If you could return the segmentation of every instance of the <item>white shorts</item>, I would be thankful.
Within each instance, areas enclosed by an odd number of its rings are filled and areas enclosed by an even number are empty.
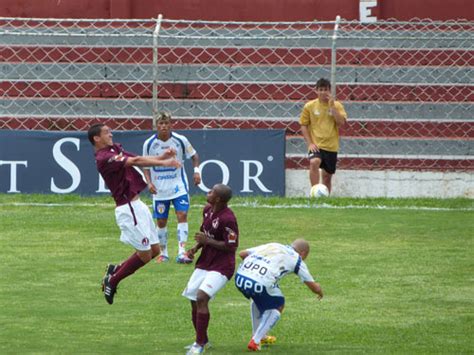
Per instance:
[[[123,243],[131,245],[135,249],[139,251],[151,250],[151,245],[159,243],[156,227],[149,209],[140,199],[138,199],[130,202],[133,209],[133,215],[129,204],[126,204],[116,207],[115,211],[116,221],[121,231],[120,239]],[[135,226],[135,220],[137,224]]]
[[[214,298],[218,291],[224,287],[228,281],[227,277],[218,272],[214,271],[209,271],[201,269],[196,268],[190,278],[186,288],[181,295],[193,301],[196,301],[197,295],[198,290],[201,290],[207,294],[210,298]]]

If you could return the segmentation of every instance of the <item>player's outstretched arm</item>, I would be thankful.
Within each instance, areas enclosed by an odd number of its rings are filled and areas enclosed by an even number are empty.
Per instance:
[[[159,156],[159,158],[164,159],[172,158],[176,156],[176,150],[173,148],[167,148],[162,155]]]
[[[193,178],[194,183],[196,186],[200,184],[201,182],[201,177],[200,173],[199,164],[200,162],[198,152],[191,157],[193,164],[194,169]]]
[[[306,281],[305,284],[312,292],[318,295],[318,299],[322,299],[323,297],[323,292],[321,287],[319,283],[312,281]]]
[[[126,160],[125,165],[128,166],[149,167],[152,166],[163,166],[179,168],[182,166],[175,158],[163,158],[163,156],[137,156],[135,157],[130,157]]]
[[[149,169],[142,169],[143,173],[145,177],[145,181],[147,182],[148,188],[151,194],[156,194],[157,192],[156,188],[151,179],[151,174]]]

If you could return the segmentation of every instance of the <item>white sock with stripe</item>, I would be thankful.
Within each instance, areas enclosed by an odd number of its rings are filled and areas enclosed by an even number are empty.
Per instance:
[[[255,343],[260,344],[262,338],[266,336],[266,335],[274,326],[277,323],[281,316],[280,312],[276,309],[269,309],[271,310],[266,310],[263,314],[261,318],[260,324],[257,329],[253,337]]]
[[[188,224],[189,223],[185,222],[183,223],[178,223],[177,226],[178,247],[179,248],[178,253],[179,254],[185,253],[185,249],[186,243],[188,239]]]
[[[255,334],[259,326],[261,320],[261,316],[262,316],[256,305],[254,301],[251,301],[250,309],[252,322],[252,336]]]
[[[168,237],[168,232],[167,227],[161,228],[158,227],[158,237],[160,245],[161,253],[161,255],[168,257],[167,243]]]

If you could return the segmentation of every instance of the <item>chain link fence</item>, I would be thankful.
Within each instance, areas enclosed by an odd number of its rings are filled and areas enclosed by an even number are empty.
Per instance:
[[[149,20],[130,20],[124,21],[92,20],[12,19],[0,19],[0,52],[2,59],[1,74],[3,79],[0,89],[0,128],[60,130],[86,130],[92,121],[104,121],[115,129],[151,129],[151,121],[153,61],[153,39],[152,34],[157,21]]]
[[[169,110],[176,119],[175,129],[229,129],[285,129],[287,134],[287,167],[306,168],[305,145],[300,135],[298,118],[305,102],[315,98],[314,85],[319,77],[335,78],[337,99],[344,103],[350,119],[341,133],[340,168],[359,169],[474,170],[474,22],[391,21],[366,24],[353,21],[266,23],[182,21],[162,19],[152,20],[47,20],[2,18],[0,22],[0,43],[2,82],[0,89],[0,129],[86,130],[92,122],[103,121],[115,129],[152,129],[152,112]]]

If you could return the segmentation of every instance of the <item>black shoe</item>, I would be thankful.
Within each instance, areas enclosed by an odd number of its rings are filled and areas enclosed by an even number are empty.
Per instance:
[[[101,286],[103,293],[105,289],[105,280],[108,279],[109,276],[113,275],[118,267],[118,265],[110,264],[109,263],[106,267],[106,270],[104,276],[102,280]]]
[[[112,287],[110,284],[110,277],[112,276],[108,276],[108,277],[104,279],[104,295],[106,300],[110,305],[113,304],[114,294],[115,296],[116,291],[116,287]]]

